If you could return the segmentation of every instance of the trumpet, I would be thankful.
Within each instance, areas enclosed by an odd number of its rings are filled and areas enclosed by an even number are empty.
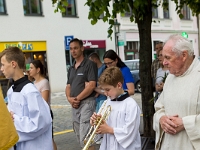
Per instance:
[[[108,105],[105,110],[101,117],[96,119],[95,125],[92,126],[89,131],[84,140],[84,144],[85,144],[84,148],[81,150],[88,150],[89,147],[95,142],[96,132],[99,127],[102,123],[103,120],[107,120],[108,117],[111,111],[111,107],[112,106]]]

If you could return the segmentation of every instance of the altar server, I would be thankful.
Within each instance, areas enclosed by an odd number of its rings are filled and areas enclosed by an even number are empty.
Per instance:
[[[41,95],[34,85],[29,81],[27,76],[24,76],[23,72],[25,64],[25,58],[23,52],[17,47],[10,47],[2,51],[0,55],[1,63],[1,70],[7,79],[13,78],[14,82],[13,85],[9,89],[7,93],[8,101],[8,107],[16,129],[19,136],[19,139],[16,145],[16,150],[53,150],[52,141],[52,132],[51,134],[52,126],[52,121],[48,104],[44,101]]]
[[[100,146],[100,150],[141,150],[141,140],[139,131],[140,121],[140,114],[141,112],[139,107],[135,101],[134,99],[129,96],[128,92],[123,90],[123,82],[124,80],[121,72],[119,68],[117,67],[108,67],[102,74],[99,79],[99,84],[102,89],[109,98],[104,107],[104,103],[102,106],[105,110],[109,104],[111,107],[111,112],[107,120],[102,123],[97,130],[96,134],[103,134],[103,139]],[[100,116],[102,115],[94,113],[90,119],[90,123],[93,125],[98,117],[102,117]]]

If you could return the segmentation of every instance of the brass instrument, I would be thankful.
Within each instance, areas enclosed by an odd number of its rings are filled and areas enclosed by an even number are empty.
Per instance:
[[[111,107],[112,106],[108,105],[100,118],[97,118],[97,120],[95,124],[95,125],[92,126],[89,131],[84,140],[84,144],[85,144],[84,148],[81,150],[88,150],[89,147],[95,142],[94,140],[96,136],[96,132],[99,127],[102,123],[102,121],[107,119],[111,111]],[[93,128],[93,133],[92,131]],[[89,136],[89,140],[88,138]]]

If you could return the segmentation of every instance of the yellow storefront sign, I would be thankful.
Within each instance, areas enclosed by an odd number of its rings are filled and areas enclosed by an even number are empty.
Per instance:
[[[9,47],[19,47],[23,52],[27,52],[40,51],[46,51],[46,41],[28,41],[24,42],[0,42],[0,52],[1,52],[5,49]]]

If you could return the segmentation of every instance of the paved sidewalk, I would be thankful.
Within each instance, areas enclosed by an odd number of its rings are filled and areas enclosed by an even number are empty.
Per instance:
[[[58,150],[81,150],[81,149],[77,141],[74,133],[72,129],[72,121],[71,110],[71,106],[67,100],[64,92],[60,92],[58,93],[52,93],[51,98],[51,107],[54,114],[54,121],[53,119],[54,125],[54,138],[58,148]],[[143,138],[142,139],[142,144],[143,144],[145,148],[144,150],[153,150],[155,145],[151,144],[151,140]],[[141,100],[141,95],[140,93],[136,93],[133,97],[141,108],[142,107]],[[143,119],[141,115],[141,121],[140,132],[142,135],[143,131]],[[96,148],[96,150],[98,149],[98,145]]]

